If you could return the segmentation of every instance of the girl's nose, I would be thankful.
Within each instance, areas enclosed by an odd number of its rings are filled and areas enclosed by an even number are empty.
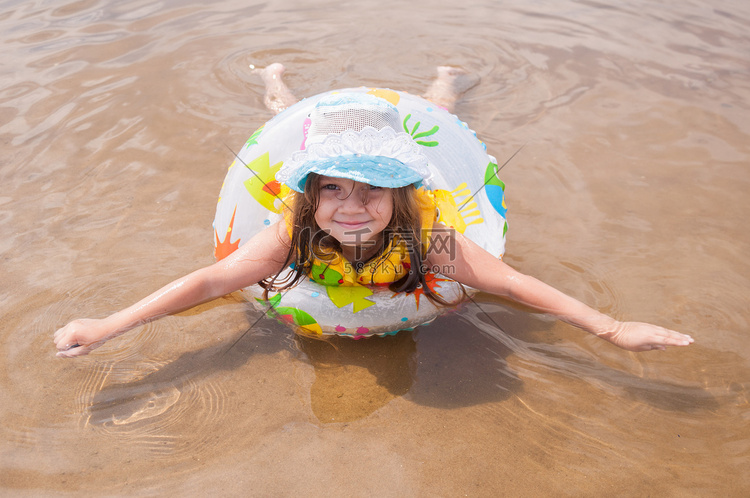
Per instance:
[[[353,186],[342,200],[341,209],[345,210],[348,212],[359,212],[364,210],[367,203],[369,186],[361,184],[358,182],[354,182]]]
[[[343,199],[341,208],[344,210],[353,212],[364,211],[366,202],[365,199],[365,193],[359,188],[355,188]]]

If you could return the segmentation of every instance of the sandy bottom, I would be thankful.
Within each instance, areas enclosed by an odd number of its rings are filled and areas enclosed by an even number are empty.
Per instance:
[[[604,8],[578,2],[511,2],[500,12],[493,1],[461,3],[353,2],[356,6],[226,2],[59,1],[10,3],[0,14],[4,64],[0,72],[0,316],[0,494],[27,496],[78,494],[110,495],[509,496],[747,496],[750,491],[750,347],[747,298],[750,280],[747,190],[750,185],[749,12],[739,0],[703,5],[650,2]],[[418,94],[428,86],[437,64],[458,65],[482,77],[456,109],[501,162],[525,143],[523,151],[504,169],[510,226],[507,262],[618,318],[648,321],[691,333],[697,342],[689,348],[639,354],[625,352],[575,329],[485,295],[427,326],[389,338],[325,343],[298,338],[233,295],[140,328],[73,362],[55,359],[51,333],[75,317],[102,317],[133,302],[176,277],[212,261],[212,222],[218,191],[233,154],[269,116],[262,103],[262,84],[247,68],[275,61],[286,63],[288,85],[298,97],[358,85],[389,86]]]

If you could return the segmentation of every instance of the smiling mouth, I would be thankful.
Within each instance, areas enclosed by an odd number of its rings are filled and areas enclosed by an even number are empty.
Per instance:
[[[336,223],[342,227],[348,229],[352,230],[356,230],[365,227],[368,223],[367,221],[359,222],[347,222],[337,221]]]

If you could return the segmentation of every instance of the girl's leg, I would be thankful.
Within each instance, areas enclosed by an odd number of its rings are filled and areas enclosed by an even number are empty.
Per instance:
[[[253,67],[252,73],[260,75],[265,87],[264,103],[268,109],[275,114],[279,113],[299,101],[291,92],[283,81],[281,77],[286,68],[280,63],[274,63],[262,69]]]
[[[468,73],[462,69],[448,66],[439,66],[437,69],[437,77],[429,87],[424,95],[425,98],[442,107],[452,113],[455,112],[455,105],[458,99],[468,90],[478,84],[480,79],[479,76]]]

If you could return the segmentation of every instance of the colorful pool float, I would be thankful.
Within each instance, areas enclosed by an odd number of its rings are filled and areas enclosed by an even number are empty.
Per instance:
[[[309,114],[320,98],[338,92],[363,92],[385,99],[397,107],[404,129],[422,148],[434,176],[426,185],[434,194],[441,223],[460,232],[495,256],[502,257],[507,229],[503,182],[497,177],[497,160],[486,153],[486,147],[469,127],[454,115],[418,96],[392,90],[363,87],[329,92],[305,99],[283,111],[253,133],[230,166],[220,193],[214,224],[215,258],[223,259],[256,234],[282,218],[282,200],[289,190],[275,179],[275,174],[293,152],[303,149],[310,123]],[[388,335],[429,322],[446,311],[445,307],[433,304],[420,288],[412,293],[394,293],[386,287],[357,285],[353,286],[322,285],[307,279],[294,287],[268,296],[269,300],[263,300],[263,289],[256,284],[242,290],[243,295],[259,309],[284,321],[299,333],[309,335],[338,335],[356,338],[378,335]],[[439,267],[426,274],[427,285],[447,301],[455,302],[464,297],[459,284],[439,273]],[[433,233],[433,250],[451,251],[447,238]]]

